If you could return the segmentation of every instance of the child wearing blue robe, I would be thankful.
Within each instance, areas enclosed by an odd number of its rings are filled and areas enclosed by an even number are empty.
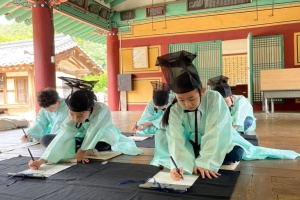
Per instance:
[[[71,93],[66,100],[66,102],[69,108],[69,117],[62,123],[60,131],[52,140],[39,160],[29,162],[29,167],[32,169],[38,169],[40,165],[46,162],[56,163],[63,159],[69,159],[73,158],[77,159],[77,162],[88,163],[89,159],[85,158],[86,152],[95,148],[99,150],[106,149],[104,150],[110,149],[114,151],[118,151],[130,155],[137,155],[143,153],[143,151],[137,148],[134,141],[122,135],[120,130],[116,126],[112,124],[111,113],[108,107],[104,104],[96,101],[96,97],[92,89],[94,85],[94,82],[89,82],[71,78],[62,77],[62,79],[68,82],[67,85],[80,89]]]
[[[47,88],[40,91],[37,96],[37,101],[41,109],[40,109],[33,125],[25,131],[27,136],[23,135],[21,140],[25,142],[30,138],[39,139],[48,134],[57,134],[60,130],[60,126],[63,121],[67,118],[68,114],[68,108],[65,102],[65,98],[60,98],[56,90],[51,88]]]
[[[183,173],[192,174],[192,173],[199,174],[203,178],[207,177],[210,178],[220,176],[219,169],[222,164],[231,164],[242,159],[247,160],[271,158],[290,159],[296,159],[300,154],[290,150],[280,150],[254,146],[243,138],[232,126],[231,117],[228,107],[219,92],[213,91],[206,91],[203,96],[201,92],[202,87],[200,78],[192,62],[196,55],[185,51],[180,51],[157,57],[157,64],[162,67],[163,74],[169,85],[176,97],[170,106],[166,110],[161,123],[166,126],[166,134],[160,136],[166,138],[162,144],[155,143],[155,149],[163,146],[166,151],[154,156],[152,163],[159,164],[171,169],[170,175],[175,180],[181,180]],[[171,155],[179,168],[179,173],[176,169],[174,165],[170,160]],[[164,145],[168,145],[167,149]]]
[[[165,83],[163,83],[159,81],[151,81],[151,83],[153,87],[153,95],[152,99],[147,105],[143,112],[141,117],[137,123],[132,127],[132,131],[137,133],[140,134],[156,134],[157,130],[161,129],[161,119],[166,108],[171,103],[174,98],[174,94],[169,94],[170,92],[169,86]]]
[[[232,124],[235,129],[240,133],[250,132],[255,130],[256,128],[256,118],[254,117],[253,108],[249,101],[242,95],[234,95],[232,94],[230,86],[228,84],[228,77],[224,76],[218,76],[208,80],[208,85],[210,85],[212,90],[218,91],[223,97],[226,103],[229,108],[232,118]]]

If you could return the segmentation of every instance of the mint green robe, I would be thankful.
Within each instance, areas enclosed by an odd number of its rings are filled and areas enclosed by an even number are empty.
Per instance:
[[[134,141],[122,135],[120,130],[114,125],[112,123],[111,113],[108,107],[104,103],[97,102],[94,107],[93,111],[89,118],[89,122],[83,123],[81,127],[78,129],[75,127],[76,123],[71,117],[68,117],[61,126],[61,130],[48,146],[45,151],[41,158],[46,160],[50,162],[56,163],[62,159],[67,159],[74,158],[76,154],[75,149],[75,136],[78,137],[84,138],[82,144],[80,148],[82,150],[94,149],[96,145],[99,141],[105,142],[111,145],[111,149],[114,151],[118,151],[130,155],[137,155],[143,153],[143,151],[136,147],[136,145]]]
[[[61,98],[60,99],[60,103],[57,110],[54,112],[50,112],[43,108],[40,109],[33,125],[26,130],[24,132],[29,133],[32,138],[40,138],[45,135],[48,134],[57,134],[60,130],[60,126],[65,119],[69,116],[69,110],[67,105],[66,104],[65,99]]]
[[[152,122],[152,125],[147,127],[145,130],[141,130],[136,132],[136,133],[141,134],[155,134],[157,130],[162,128],[161,125],[161,120],[164,113],[164,111],[162,110],[158,110],[157,112],[154,110],[155,106],[153,102],[153,100],[151,100],[147,105],[143,112],[143,113],[137,124],[138,125],[148,122]],[[174,94],[169,94],[169,98],[167,106],[169,106],[175,97]]]
[[[299,154],[290,150],[280,150],[254,146],[243,138],[232,126],[230,112],[222,96],[217,91],[206,91],[202,97],[200,106],[198,108],[198,142],[200,145],[201,150],[199,151],[200,155],[196,158],[195,157],[192,146],[189,140],[195,141],[195,113],[191,112],[185,113],[183,108],[177,102],[170,108],[169,123],[166,133],[160,132],[160,136],[158,140],[155,141],[155,153],[154,158],[150,163],[154,165],[162,165],[173,170],[175,167],[170,161],[170,156],[172,156],[179,167],[183,167],[186,174],[192,174],[194,166],[198,166],[209,170],[217,172],[224,161],[225,155],[231,151],[236,144],[245,150],[243,157],[244,160],[264,159],[268,157],[272,158],[289,159],[295,159]],[[168,147],[166,150],[166,139]],[[202,115],[200,118],[200,111]]]
[[[234,126],[238,126],[236,130],[239,132],[244,132],[244,122],[246,118],[246,117],[250,117],[253,119],[253,123],[252,124],[246,131],[254,131],[256,128],[256,119],[254,116],[253,112],[253,108],[249,101],[243,96],[241,95],[234,95],[233,101],[233,105],[234,105],[231,112],[232,118],[232,125]]]

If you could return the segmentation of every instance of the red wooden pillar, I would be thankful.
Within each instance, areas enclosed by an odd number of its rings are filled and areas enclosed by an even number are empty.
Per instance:
[[[118,90],[118,84],[117,75],[119,72],[119,45],[118,34],[118,30],[117,28],[113,28],[111,32],[108,33],[107,38],[107,63],[108,83],[108,105],[111,111],[119,111],[120,109],[120,93]]]
[[[34,75],[35,93],[39,92],[42,89],[49,87],[56,88],[55,64],[54,57],[54,31],[52,18],[53,14],[53,8],[47,5],[44,0],[39,0],[36,2],[32,3],[32,14],[33,34],[34,56]],[[38,104],[36,102],[36,113],[38,112],[39,108]]]

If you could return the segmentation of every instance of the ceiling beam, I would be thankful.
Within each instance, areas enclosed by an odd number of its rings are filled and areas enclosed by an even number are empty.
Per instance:
[[[97,28],[102,29],[106,31],[110,31],[111,29],[110,25],[109,20],[104,19],[97,15],[89,12],[88,11],[84,11],[74,7],[66,3],[61,3],[63,4],[55,5],[54,9],[55,7],[56,12],[58,12],[69,17],[79,21],[83,23],[90,24],[88,25],[95,27],[93,28]]]
[[[124,0],[115,0],[111,2],[110,5],[112,7],[114,7],[126,1]]]

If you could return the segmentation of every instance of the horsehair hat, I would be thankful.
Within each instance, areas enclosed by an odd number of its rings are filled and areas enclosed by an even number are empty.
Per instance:
[[[79,79],[67,77],[57,77],[60,79],[64,81],[65,85],[67,85],[72,88],[71,89],[71,93],[66,99],[66,103],[71,111],[78,112],[86,111],[91,109],[94,105],[94,104],[97,100],[96,96],[93,91],[93,89],[94,85],[99,81],[87,81]]]
[[[161,66],[162,68],[163,74],[166,80],[172,91],[178,94],[189,92],[197,88],[201,89],[202,85],[200,78],[196,69],[192,62],[196,57],[198,55],[183,50],[177,52],[171,53],[161,56],[157,57],[156,66]]]
[[[230,87],[228,83],[228,77],[221,75],[220,76],[214,77],[209,79],[208,81],[208,85],[210,85],[211,89],[219,92],[223,97],[224,98],[228,97],[232,95],[232,92]]]
[[[150,83],[152,84],[153,90],[153,103],[157,106],[163,106],[168,104],[169,96],[170,89],[167,83],[165,83],[158,81],[151,81]]]

